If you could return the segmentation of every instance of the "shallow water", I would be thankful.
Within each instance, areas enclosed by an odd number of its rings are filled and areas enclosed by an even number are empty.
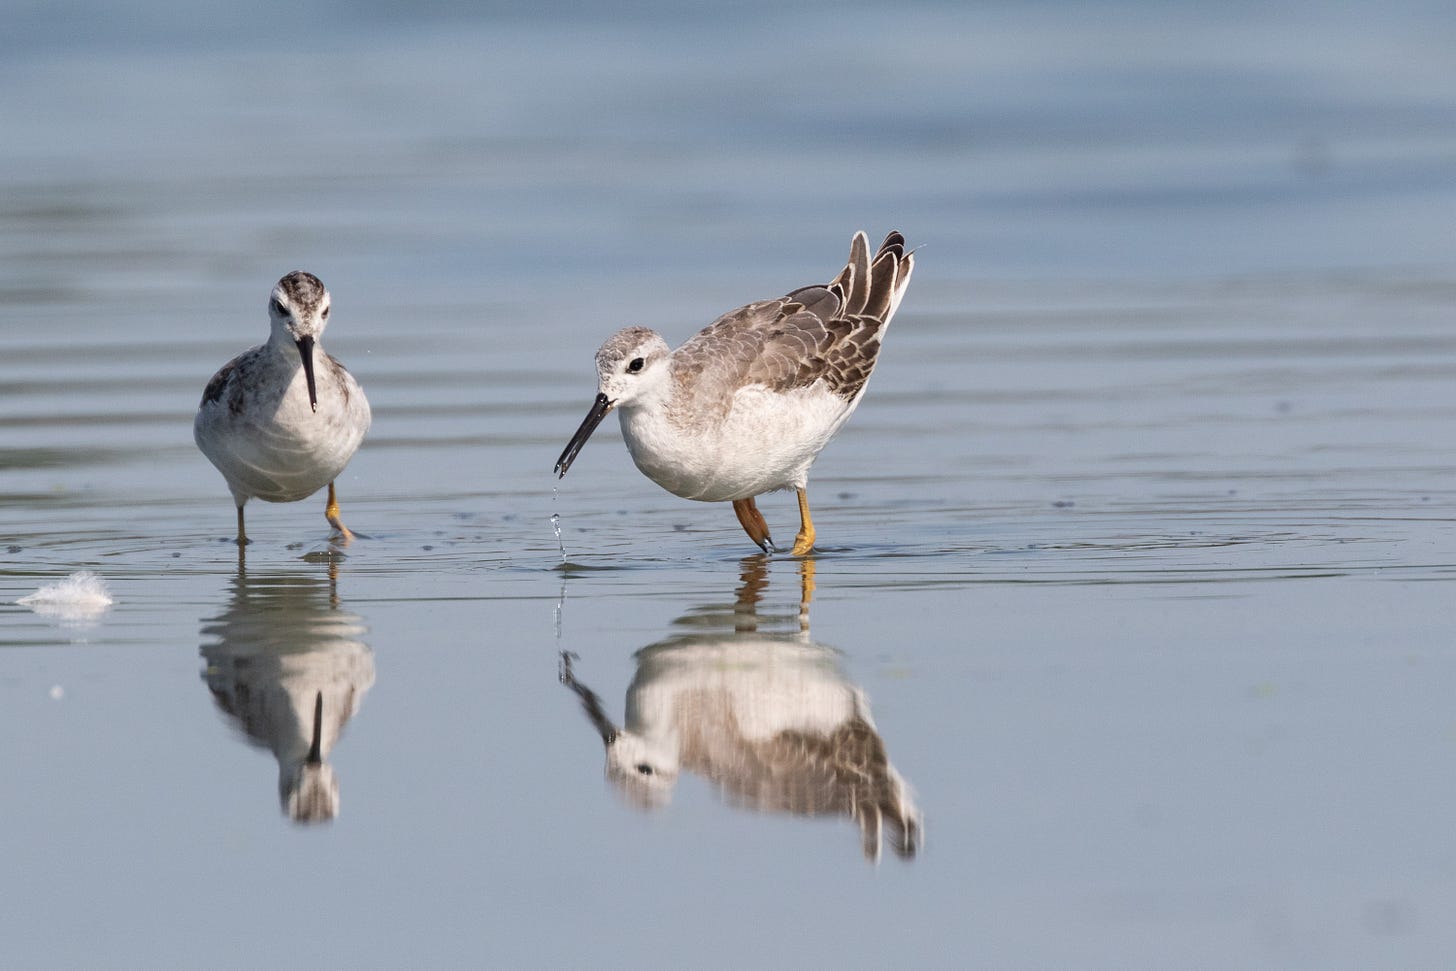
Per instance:
[[[964,11],[957,5],[672,17],[648,4],[610,18],[457,14],[444,5],[403,24],[381,12],[315,39],[341,12],[307,7],[283,38],[245,14],[204,30],[147,11],[131,30],[104,11],[65,44],[39,12],[10,35],[0,157],[0,731],[3,939],[17,965],[634,963],[650,965],[1432,966],[1451,951],[1454,887],[1450,587],[1456,576],[1456,343],[1449,216],[1456,178],[1449,12],[1382,6],[1376,26],[1353,10],[1306,25],[1292,12],[1221,23],[1199,10],[1120,8],[1090,23],[1070,7]],[[548,470],[591,401],[595,345],[625,322],[659,327],[675,344],[731,306],[833,275],[857,227],[919,244],[916,275],[864,404],[817,465],[810,485],[821,547],[811,560],[756,556],[726,507],[678,501],[639,476],[608,422],[560,483]],[[369,538],[331,545],[320,498],[248,508],[252,544],[239,559],[226,487],[191,443],[190,419],[209,374],[265,334],[267,289],[294,266],[318,272],[335,297],[326,345],[365,385],[376,423],[339,485],[345,520]],[[768,710],[792,721],[856,703],[925,826],[912,860],[898,859],[889,826],[878,864],[865,861],[862,828],[839,806],[809,819],[697,759],[647,802],[604,776],[603,726],[634,728],[629,705],[686,696],[705,749],[747,759],[733,732]],[[66,621],[14,601],[82,568],[102,576],[116,602],[100,616]],[[759,503],[781,540],[797,527],[792,495]]]

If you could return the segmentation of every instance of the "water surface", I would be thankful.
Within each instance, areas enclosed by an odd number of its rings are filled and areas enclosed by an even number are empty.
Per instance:
[[[1456,338],[1449,220],[1456,178],[1450,12],[1416,5],[1222,13],[1190,7],[810,7],[693,15],[646,3],[609,16],[569,8],[365,13],[332,5],[225,13],[203,28],[159,5],[60,24],[39,10],[7,32],[0,155],[0,761],[10,773],[0,804],[6,952],[20,965],[611,964],[738,966],[1436,966],[1451,952],[1453,891],[1450,582],[1456,575]],[[821,546],[811,561],[756,556],[726,507],[676,500],[637,474],[609,423],[559,484],[548,470],[591,400],[595,345],[627,322],[659,327],[674,344],[736,304],[832,277],[855,230],[901,229],[919,249],[916,275],[864,404],[815,468],[811,486]],[[209,374],[265,335],[268,288],[294,267],[319,273],[335,297],[326,344],[363,382],[376,424],[339,484],[346,520],[370,539],[330,544],[322,500],[248,507],[253,545],[239,558],[228,491],[191,442],[190,419]],[[639,799],[608,775],[601,730],[670,688],[715,716],[696,736],[746,759],[722,724],[817,718],[856,704],[924,822],[911,854],[888,829],[876,864],[855,812],[757,796],[689,757],[664,798]],[[81,568],[102,575],[117,603],[89,623],[43,616],[13,602]],[[792,495],[759,503],[779,537],[797,528]],[[560,677],[564,652],[600,719]]]

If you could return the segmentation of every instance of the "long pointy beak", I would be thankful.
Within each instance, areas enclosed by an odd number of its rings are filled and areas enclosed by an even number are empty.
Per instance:
[[[591,435],[614,406],[615,402],[609,400],[604,393],[599,393],[585,418],[569,442],[557,462],[554,471],[563,478],[570,466]]]
[[[322,691],[316,693],[313,722],[313,728],[311,745],[306,760],[308,764],[318,765],[322,763],[322,752],[323,704]]]
[[[305,375],[311,409],[316,411],[317,400],[314,367],[314,349],[315,339],[311,336],[305,336],[297,339],[296,344],[300,354]]]
[[[607,715],[597,694],[576,680],[570,664],[575,655],[568,652],[561,652],[559,681],[578,695],[583,710],[602,739],[605,745],[610,746],[615,742],[620,732]]]

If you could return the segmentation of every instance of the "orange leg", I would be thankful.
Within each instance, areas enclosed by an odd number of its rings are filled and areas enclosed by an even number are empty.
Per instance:
[[[806,632],[809,628],[809,608],[815,588],[815,560],[811,557],[805,557],[799,561],[801,582],[801,599],[799,611],[800,630]]]
[[[733,508],[740,524],[753,542],[765,552],[771,553],[775,551],[766,522],[757,508],[753,498],[732,501]]]
[[[798,488],[797,494],[801,523],[801,528],[796,537],[795,543],[792,549],[792,555],[799,556],[804,556],[812,551],[816,534],[811,518],[806,489]]]
[[[346,544],[353,539],[355,534],[345,526],[340,518],[340,508],[336,496],[334,483],[330,481],[328,489],[328,496],[326,508],[326,518],[332,527],[339,532]]]

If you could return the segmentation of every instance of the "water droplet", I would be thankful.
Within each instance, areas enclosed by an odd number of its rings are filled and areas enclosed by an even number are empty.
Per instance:
[[[550,520],[558,543],[561,559],[563,565],[567,564],[567,557],[564,546],[560,524],[560,517],[558,513],[554,512],[550,515]],[[557,490],[553,486],[553,505],[557,497]]]

